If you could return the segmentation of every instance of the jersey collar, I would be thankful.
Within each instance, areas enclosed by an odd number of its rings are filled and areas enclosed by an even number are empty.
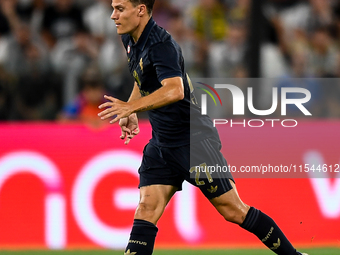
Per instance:
[[[156,23],[153,19],[152,17],[151,17],[148,22],[141,35],[137,42],[133,45],[136,47],[140,49],[141,50],[143,50],[145,46],[150,33],[153,27]]]

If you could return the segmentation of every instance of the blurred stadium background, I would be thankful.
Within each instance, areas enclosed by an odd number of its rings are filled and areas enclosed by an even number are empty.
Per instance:
[[[119,129],[99,120],[97,107],[106,93],[123,100],[128,98],[134,81],[128,73],[126,56],[111,19],[111,0],[0,0],[0,254],[54,254],[51,250],[62,250],[55,254],[115,254],[111,249],[121,250],[125,245],[131,225],[134,207],[138,201],[137,172],[143,148],[152,133],[145,114],[140,114],[142,135],[134,139],[129,146],[124,146],[118,137]],[[300,176],[285,178],[241,178],[237,180],[239,192],[243,200],[273,216],[292,242],[312,254],[340,254],[340,174],[333,172],[340,159],[340,0],[156,0],[153,16],[157,23],[169,31],[182,48],[188,74],[192,77],[244,79],[249,78],[272,82],[254,82],[254,104],[266,108],[270,102],[265,101],[273,86],[294,86],[291,80],[305,81],[300,85],[310,90],[313,96],[309,106],[313,114],[312,119],[292,113],[290,117],[301,119],[301,125],[288,131],[281,127],[255,129],[238,127],[221,130],[221,138],[224,142],[223,151],[230,164],[238,166],[267,164],[280,165],[328,164],[322,178],[316,178],[313,171]],[[269,254],[255,238],[235,226],[224,222],[198,192],[186,185],[184,191],[176,195],[159,223],[160,232],[156,242],[156,254],[212,254]],[[230,112],[225,112],[223,118],[231,117]],[[179,249],[172,252],[162,249]]]

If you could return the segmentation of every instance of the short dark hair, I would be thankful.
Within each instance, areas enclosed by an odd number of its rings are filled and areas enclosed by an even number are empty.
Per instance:
[[[156,0],[128,0],[135,6],[136,6],[140,4],[145,4],[147,8],[148,14],[151,15],[152,13],[153,8],[155,1]]]

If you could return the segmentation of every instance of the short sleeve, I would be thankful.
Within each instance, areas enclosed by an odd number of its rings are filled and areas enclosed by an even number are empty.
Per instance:
[[[181,57],[180,49],[175,46],[171,41],[166,41],[168,42],[158,44],[155,46],[150,48],[149,53],[149,58],[151,62],[156,70],[157,77],[159,82],[167,78],[178,77],[176,76],[182,77],[182,73],[180,61]]]

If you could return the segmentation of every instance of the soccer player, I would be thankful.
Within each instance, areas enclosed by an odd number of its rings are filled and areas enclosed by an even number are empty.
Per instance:
[[[297,255],[302,253],[297,252],[274,221],[261,211],[249,206],[242,202],[238,195],[233,177],[228,173],[222,178],[205,173],[196,173],[195,166],[216,165],[226,166],[227,162],[220,151],[221,143],[218,134],[209,117],[201,115],[192,93],[193,89],[189,79],[185,72],[184,63],[180,47],[165,30],[157,25],[152,17],[152,9],[155,0],[112,0],[113,12],[111,18],[115,23],[127,53],[129,69],[135,80],[135,84],[128,102],[124,102],[110,96],[104,96],[109,101],[99,106],[102,111],[99,115],[102,119],[112,118],[110,124],[118,121],[122,131],[121,137],[127,145],[133,137],[139,133],[136,112],[147,111],[152,128],[152,138],[144,149],[142,162],[138,171],[140,176],[140,200],[135,213],[130,239],[124,254],[148,255],[152,254],[156,235],[158,230],[156,225],[166,206],[175,192],[181,190],[183,180],[185,180],[198,187],[221,215],[228,221],[236,224],[255,235],[269,248],[278,255]],[[192,179],[190,173],[195,173]]]

